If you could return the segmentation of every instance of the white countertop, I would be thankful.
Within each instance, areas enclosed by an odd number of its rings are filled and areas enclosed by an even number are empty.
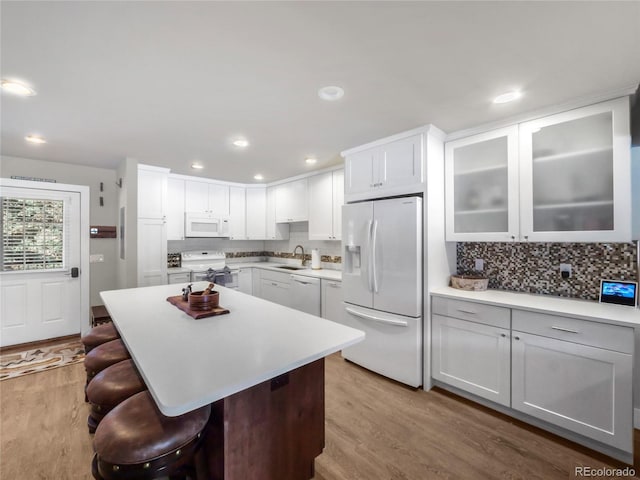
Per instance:
[[[446,287],[433,288],[430,293],[437,296],[465,300],[494,305],[552,314],[566,315],[592,321],[640,328],[640,310],[636,308],[607,304],[603,304],[593,301],[565,298],[546,295],[537,295],[496,290],[476,291],[468,291]]]
[[[309,267],[299,270],[292,270],[277,268],[280,266],[290,266],[291,264],[271,262],[255,262],[251,263],[228,263],[227,265],[231,268],[258,268],[286,273],[331,280],[342,281],[342,274],[341,270],[324,269],[314,270]]]
[[[220,292],[220,305],[230,310],[230,314],[196,320],[166,301],[167,297],[181,294],[179,285],[163,285],[159,286],[101,292],[101,296],[110,315],[159,408],[165,415],[176,416],[206,405],[331,354],[364,339],[364,332],[217,285],[216,290]],[[205,288],[208,282],[194,283],[194,290]]]

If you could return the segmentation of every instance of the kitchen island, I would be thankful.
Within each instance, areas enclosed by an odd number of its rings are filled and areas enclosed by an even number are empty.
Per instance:
[[[212,403],[212,414],[201,457],[198,462],[199,478],[220,479],[307,479],[313,477],[313,461],[324,447],[324,357],[362,340],[363,332],[232,290],[216,286],[220,294],[220,306],[230,310],[229,314],[195,320],[165,300],[180,293],[181,284],[101,292],[101,297],[161,412],[169,416],[176,416]],[[194,284],[194,291],[205,289],[206,283]]]

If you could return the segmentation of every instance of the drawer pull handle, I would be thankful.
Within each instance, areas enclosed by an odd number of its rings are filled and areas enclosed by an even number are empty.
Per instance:
[[[515,336],[514,339],[516,340],[520,340],[520,337],[519,336]]]
[[[553,326],[551,328],[555,330],[561,331],[569,333],[579,334],[580,332],[578,331],[565,328],[561,327]]]
[[[470,314],[477,314],[477,312],[460,308],[456,309],[460,312]]]

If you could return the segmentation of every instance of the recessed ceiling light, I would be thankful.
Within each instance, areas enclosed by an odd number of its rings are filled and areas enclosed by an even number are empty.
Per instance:
[[[249,141],[245,139],[237,139],[232,142],[232,143],[234,146],[242,148],[246,147],[249,145]]]
[[[36,135],[29,135],[25,137],[25,140],[31,143],[38,144],[42,144],[47,143],[46,141],[43,137]]]
[[[264,179],[263,175],[259,174],[255,174],[253,178],[256,180],[262,180]]]
[[[33,89],[26,85],[20,82],[8,80],[2,80],[0,85],[3,91],[13,94],[21,96],[33,96],[37,94]]]
[[[344,95],[344,91],[341,87],[335,86],[326,86],[318,89],[318,96],[322,99],[328,101],[335,101],[341,99]]]
[[[202,169],[205,167],[202,164],[194,162],[194,163],[191,164],[191,168],[194,169]]]
[[[317,161],[317,159],[313,158],[306,158],[305,161],[307,164],[312,165],[316,163]]]
[[[501,104],[511,102],[518,99],[522,97],[522,92],[518,91],[512,91],[499,95],[493,99],[493,103],[497,104]]]

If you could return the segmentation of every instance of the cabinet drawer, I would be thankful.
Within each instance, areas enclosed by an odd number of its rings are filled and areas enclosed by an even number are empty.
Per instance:
[[[289,283],[290,279],[290,275],[289,273],[274,271],[273,270],[261,269],[261,279],[272,280],[278,282]]]
[[[632,328],[589,321],[573,318],[514,309],[512,329],[516,331],[524,332],[567,341],[579,344],[588,345],[625,353],[633,353],[634,343],[634,332]]]
[[[510,329],[510,309],[468,301],[437,297],[432,297],[432,313],[462,319],[506,329]]]

